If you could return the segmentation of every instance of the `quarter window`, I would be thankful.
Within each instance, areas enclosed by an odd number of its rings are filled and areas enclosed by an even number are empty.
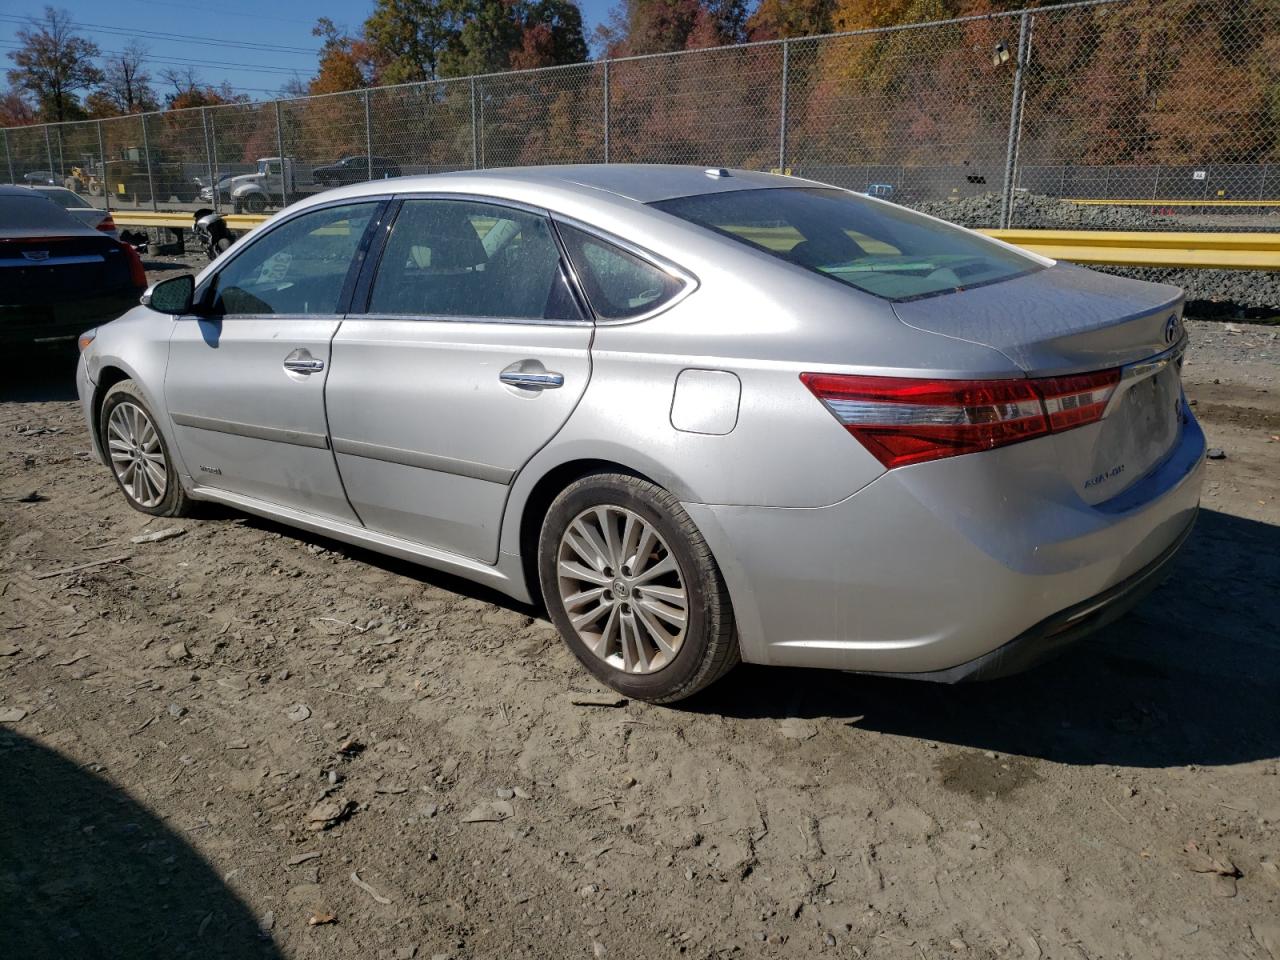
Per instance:
[[[570,259],[592,309],[599,318],[609,320],[628,319],[652,311],[676,296],[683,287],[684,282],[645,260],[613,244],[571,226],[560,224],[558,228],[568,250]]]
[[[422,199],[405,201],[397,217],[380,262],[367,310],[371,313],[400,316],[490,318],[525,320],[577,320],[582,318],[570,291],[549,222],[543,217],[499,205],[459,200]]]
[[[255,241],[215,276],[210,311],[218,315],[330,315],[338,313],[342,292],[356,252],[378,204],[367,202],[330,207],[306,213],[283,223]]]

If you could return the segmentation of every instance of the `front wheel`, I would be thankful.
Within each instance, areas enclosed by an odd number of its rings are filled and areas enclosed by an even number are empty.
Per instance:
[[[598,679],[628,697],[662,703],[684,699],[718,679],[738,662],[736,631],[728,592],[709,547],[676,497],[651,482],[624,474],[595,474],[574,482],[554,500],[544,521],[539,544],[539,580],[550,616],[573,653]]]
[[[267,203],[264,197],[255,194],[247,197],[243,200],[242,206],[247,213],[254,214],[262,214],[266,209]]]
[[[101,447],[114,476],[128,503],[136,510],[156,516],[174,517],[190,515],[192,503],[181,486],[173,460],[151,411],[133,380],[125,380],[111,386],[102,403],[99,421]]]

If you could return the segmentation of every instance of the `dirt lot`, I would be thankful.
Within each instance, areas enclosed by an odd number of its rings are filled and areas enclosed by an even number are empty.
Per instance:
[[[539,614],[456,580],[224,511],[174,524],[131,512],[89,449],[62,367],[9,373],[0,410],[0,943],[5,957],[629,958],[633,957],[1280,958],[1280,381],[1280,338],[1274,329],[1195,324],[1187,379],[1214,448],[1200,524],[1171,581],[1120,623],[1039,672],[1002,683],[956,689],[827,673],[740,668],[707,694],[674,708],[574,703],[600,696]],[[176,525],[182,536],[139,545],[130,538]],[[116,561],[61,575],[55,571],[101,560]]]

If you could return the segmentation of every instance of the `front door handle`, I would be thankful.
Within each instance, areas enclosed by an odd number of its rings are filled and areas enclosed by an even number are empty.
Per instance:
[[[305,349],[291,354],[284,359],[283,365],[286,370],[296,373],[307,374],[322,371],[326,365],[322,359],[314,358]]]
[[[563,374],[556,372],[531,372],[519,370],[505,370],[500,373],[499,378],[504,384],[531,389],[552,389],[561,387],[565,383]]]

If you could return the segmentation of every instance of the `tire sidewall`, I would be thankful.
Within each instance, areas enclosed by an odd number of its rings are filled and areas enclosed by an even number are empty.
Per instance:
[[[109,471],[129,506],[138,511],[155,516],[173,516],[180,494],[180,483],[171,449],[152,409],[132,381],[123,381],[112,386],[107,392],[101,405],[99,417],[99,442]],[[142,409],[156,430],[165,460],[166,474],[165,495],[157,505],[149,507],[137,503],[125,488],[111,462],[108,431],[109,418],[113,410],[123,402],[130,402]]]
[[[691,548],[686,535],[663,503],[655,502],[620,475],[596,475],[573,483],[553,502],[544,521],[538,548],[538,573],[545,604],[552,621],[577,659],[599,680],[626,695],[643,700],[660,699],[684,687],[697,673],[708,649],[709,633],[707,596],[711,571],[704,570]],[[659,532],[678,564],[688,597],[688,620],[683,645],[671,663],[652,674],[629,674],[610,666],[590,651],[572,626],[561,599],[556,569],[561,537],[572,520],[592,506],[612,505],[630,510],[649,522]]]

